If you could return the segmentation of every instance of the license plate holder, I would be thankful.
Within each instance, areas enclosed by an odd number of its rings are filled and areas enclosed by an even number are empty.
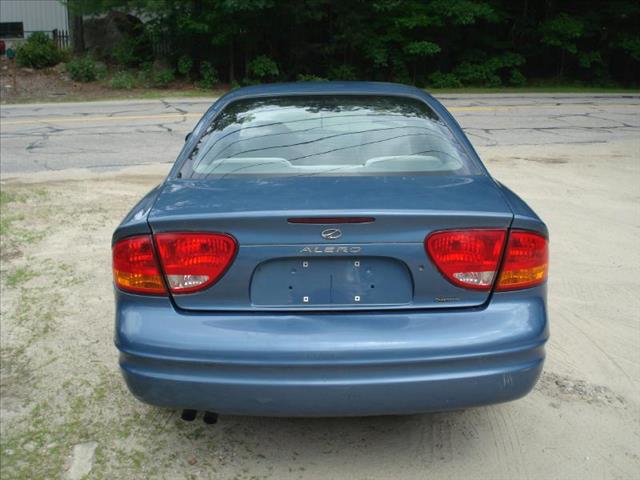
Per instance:
[[[383,257],[354,257],[326,258],[311,257],[307,258],[290,258],[270,260],[261,264],[256,268],[251,285],[251,299],[253,304],[259,306],[309,306],[400,305],[409,303],[413,295],[413,283],[408,269],[405,264],[395,259]]]

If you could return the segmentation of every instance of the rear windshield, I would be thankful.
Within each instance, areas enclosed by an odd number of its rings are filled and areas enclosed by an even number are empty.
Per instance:
[[[380,96],[296,96],[292,97],[276,97],[242,100],[231,103],[216,117],[181,168],[179,176],[183,178],[206,178],[248,175],[271,175],[290,176],[422,174],[466,175],[479,173],[478,169],[467,156],[448,128],[425,102],[408,98]]]

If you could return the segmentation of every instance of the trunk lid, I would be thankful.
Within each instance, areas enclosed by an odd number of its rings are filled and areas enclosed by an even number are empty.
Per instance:
[[[460,288],[447,281],[428,258],[424,248],[424,238],[432,231],[463,228],[509,228],[513,214],[493,182],[488,176],[397,176],[223,178],[215,180],[170,180],[164,186],[149,216],[149,223],[154,233],[173,231],[225,232],[232,235],[238,242],[238,253],[231,267],[217,283],[204,291],[173,296],[177,307],[192,310],[316,310],[431,308],[479,306],[486,301],[489,293]],[[374,221],[363,223],[291,223],[288,219],[309,217],[373,217]],[[321,233],[328,229],[339,229],[338,238],[324,238]]]

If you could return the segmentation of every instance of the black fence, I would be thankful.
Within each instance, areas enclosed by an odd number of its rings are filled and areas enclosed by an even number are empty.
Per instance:
[[[162,33],[152,33],[151,36],[151,42],[154,58],[165,58],[171,54],[172,50],[171,42],[171,38],[168,34]]]
[[[170,55],[172,51],[172,46],[171,37],[164,33],[156,33],[151,35],[151,44],[154,58],[164,58]],[[50,34],[52,39],[58,49],[66,49],[72,47],[72,40],[70,32],[67,30],[55,29],[51,31],[46,31],[44,32]],[[27,33],[34,33],[32,32],[24,32]]]
[[[55,29],[51,32],[52,34],[52,38],[58,49],[65,49],[71,46],[71,42],[70,35],[67,30],[61,30]]]

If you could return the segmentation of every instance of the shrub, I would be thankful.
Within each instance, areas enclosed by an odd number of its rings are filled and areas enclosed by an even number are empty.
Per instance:
[[[406,44],[404,48],[405,52],[410,55],[416,57],[429,57],[434,55],[440,52],[441,50],[440,46],[434,43],[426,41],[414,41]]]
[[[205,61],[200,64],[200,73],[201,79],[198,83],[198,87],[204,89],[212,89],[215,84],[219,83],[219,80],[217,71],[210,62]]]
[[[319,82],[323,81],[327,81],[327,79],[322,77],[317,76],[312,74],[298,74],[296,78],[297,82],[304,82],[315,81]]]
[[[136,85],[136,81],[133,75],[128,72],[122,71],[114,74],[111,79],[110,84],[111,88],[118,89],[133,89]]]
[[[118,64],[127,67],[137,67],[143,63],[152,59],[153,54],[150,40],[147,34],[143,32],[135,36],[125,36],[116,44],[111,53],[111,59]]]
[[[354,67],[350,65],[343,64],[332,68],[329,72],[329,78],[332,80],[342,80],[349,81],[357,79],[357,75],[356,71]]]
[[[253,59],[248,65],[248,72],[251,77],[261,80],[268,80],[275,79],[279,74],[279,70],[275,61],[269,57],[264,55],[262,55]]]
[[[16,60],[19,66],[31,68],[40,69],[56,65],[61,61],[62,55],[53,41],[43,32],[36,32],[29,37],[26,42],[18,46],[16,52]]]
[[[153,79],[153,64],[150,62],[145,62],[140,66],[140,70],[136,73],[136,83],[138,87],[148,88],[152,87]]]
[[[514,68],[521,65],[526,61],[522,55],[506,52],[499,55],[488,57],[480,55],[476,60],[463,62],[455,68],[453,72],[464,85],[474,85],[492,87],[500,86],[503,82],[503,78],[508,78],[508,74],[512,74]],[[518,81],[517,74],[516,81]]]
[[[144,62],[141,66],[136,75],[136,80],[137,86],[145,88],[165,88],[175,80],[175,73],[172,69],[158,65],[155,67],[151,62]]]
[[[477,86],[496,87],[501,85],[501,79],[492,65],[491,62],[463,62],[454,69],[454,73],[460,80],[463,84]]]
[[[89,57],[78,57],[71,60],[65,64],[65,69],[73,80],[81,82],[91,82],[96,80],[99,75],[99,69],[94,60]]]
[[[67,48],[58,48],[59,62],[60,63],[66,63],[70,61],[73,57],[73,52],[71,48],[69,47],[65,47]]]
[[[526,78],[518,69],[514,68],[513,68],[510,73],[509,82],[511,85],[520,87],[526,85]]]
[[[188,77],[193,67],[193,60],[188,55],[184,55],[179,58],[177,65],[177,70],[179,74],[183,76]]]
[[[253,78],[243,77],[238,83],[242,86],[247,86],[258,85],[262,82],[260,80]]]
[[[152,86],[159,88],[166,88],[170,83],[174,81],[175,77],[174,72],[170,69],[160,69],[152,72]]]
[[[450,73],[445,73],[437,71],[429,76],[429,85],[434,88],[458,88],[462,86],[461,82],[454,74]]]
[[[151,73],[144,70],[139,70],[135,76],[135,82],[137,87],[144,88],[151,88],[152,86]]]

